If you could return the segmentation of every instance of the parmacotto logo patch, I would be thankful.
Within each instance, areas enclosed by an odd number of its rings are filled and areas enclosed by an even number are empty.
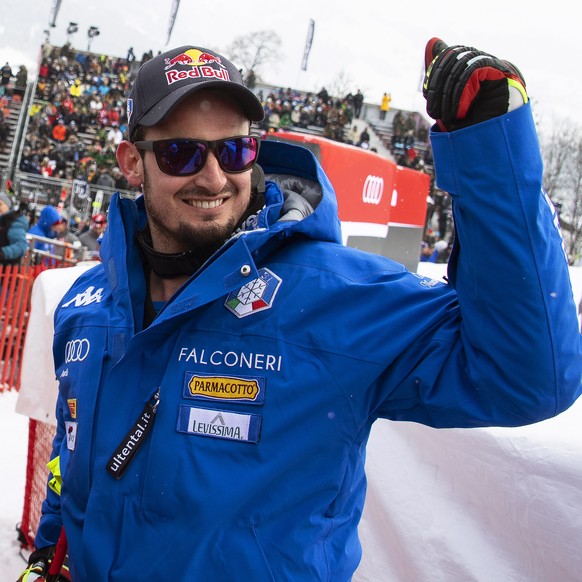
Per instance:
[[[225,302],[225,306],[237,316],[240,318],[262,311],[271,307],[281,284],[282,280],[269,269],[264,268],[259,270],[259,277],[246,284],[237,291],[230,293]]]
[[[217,376],[190,372],[186,372],[185,376],[184,393],[184,397],[194,399],[213,400],[235,402],[243,402],[251,404],[263,404],[265,396],[265,387],[266,383],[265,378],[254,377],[234,376]]]
[[[256,414],[244,414],[231,412],[223,410],[205,409],[187,405],[180,405],[179,410],[177,428],[178,432],[194,435],[254,443],[258,443],[261,427],[261,416]]]

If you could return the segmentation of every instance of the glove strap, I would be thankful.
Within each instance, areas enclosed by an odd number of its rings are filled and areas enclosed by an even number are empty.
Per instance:
[[[525,88],[520,82],[512,78],[508,78],[509,98],[508,111],[512,111],[516,109],[524,104],[528,102],[529,99]]]

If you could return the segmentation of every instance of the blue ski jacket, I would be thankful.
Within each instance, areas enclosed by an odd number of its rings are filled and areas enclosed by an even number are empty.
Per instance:
[[[507,115],[452,133],[431,134],[438,186],[453,195],[456,238],[446,283],[419,276],[387,258],[342,246],[335,196],[322,169],[308,149],[284,143],[264,142],[259,160],[267,176],[266,206],[187,281],[145,330],[143,324],[146,285],[135,233],[146,221],[143,202],[113,197],[101,253],[103,262],[82,275],[62,299],[55,317],[54,359],[60,386],[53,457],[60,457],[61,495],[49,489],[36,539],[37,548],[56,543],[62,523],[68,536],[71,573],[75,581],[179,580],[220,581],[350,581],[362,555],[357,530],[365,498],[365,448],[372,424],[379,418],[419,422],[432,427],[516,426],[540,421],[567,409],[580,394],[582,363],[578,322],[556,215],[541,186],[542,165],[530,107],[526,105]],[[53,467],[53,488],[58,490],[58,470]]]

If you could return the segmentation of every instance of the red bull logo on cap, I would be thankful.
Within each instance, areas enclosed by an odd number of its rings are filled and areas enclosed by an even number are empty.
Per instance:
[[[175,82],[189,78],[205,77],[221,79],[226,81],[230,81],[230,77],[228,71],[224,65],[222,65],[220,57],[195,49],[190,49],[171,58],[165,58],[165,64],[166,78],[169,85]],[[188,69],[174,69],[178,65],[192,67]],[[214,67],[218,64],[218,68]]]

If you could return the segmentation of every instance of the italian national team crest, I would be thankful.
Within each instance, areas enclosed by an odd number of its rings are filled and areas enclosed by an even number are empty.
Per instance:
[[[247,283],[240,289],[229,294],[224,305],[238,317],[241,318],[262,311],[271,307],[282,281],[283,280],[268,269],[264,268],[259,270],[259,277]]]

